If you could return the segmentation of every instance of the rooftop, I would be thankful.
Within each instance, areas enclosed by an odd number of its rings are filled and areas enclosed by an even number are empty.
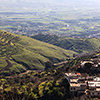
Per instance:
[[[79,73],[65,73],[65,75],[70,76],[81,76],[81,74]]]

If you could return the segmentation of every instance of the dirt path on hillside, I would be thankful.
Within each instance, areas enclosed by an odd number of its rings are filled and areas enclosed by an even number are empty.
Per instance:
[[[44,71],[44,69],[41,69],[37,70],[27,70],[27,71],[20,74],[17,75],[19,76],[23,76],[21,75],[28,74],[30,72],[35,71],[36,73]],[[10,62],[7,60],[6,60],[8,64],[5,68],[0,71],[2,71],[6,69],[7,68],[11,67],[12,66]],[[68,62],[69,61],[64,61],[62,62],[53,64],[56,66],[59,66],[60,65]],[[14,78],[11,76],[7,76],[7,78]]]
[[[5,59],[7,63],[7,66],[0,70],[0,72],[3,71],[8,70],[11,66],[12,68],[12,65],[9,61],[8,59]]]
[[[15,53],[19,51],[14,51],[8,55],[6,55],[5,61],[7,62],[7,66],[5,66],[2,70],[1,68],[0,73],[2,71],[9,70],[10,67],[12,67],[12,65],[9,60],[9,59],[14,52],[15,52]],[[3,54],[3,56],[4,56],[4,55]]]
[[[59,65],[67,63],[69,61],[62,61],[64,62],[54,63],[54,66],[59,66]]]
[[[28,73],[33,71],[37,73],[40,72],[44,71],[44,69],[41,69],[37,70],[27,70],[27,71],[20,74],[18,75],[20,76],[25,74],[29,74]]]
[[[28,70],[25,72],[18,74],[17,76],[21,76],[29,73],[29,72],[33,72],[34,71],[36,73],[44,71],[44,69],[39,69],[41,70]],[[6,78],[15,78],[11,76],[10,76],[6,76]],[[15,76],[15,77],[16,77],[16,76]]]
[[[29,74],[28,73],[33,71],[31,70],[27,70],[27,71],[20,74],[18,75],[20,76],[25,74]]]

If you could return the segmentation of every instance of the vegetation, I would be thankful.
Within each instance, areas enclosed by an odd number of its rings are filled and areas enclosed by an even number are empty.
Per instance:
[[[51,69],[46,69],[43,71],[30,71],[30,72],[17,75],[7,76],[8,77],[0,76],[0,100],[11,100],[16,99],[23,100],[21,99],[30,100],[57,100],[80,100],[84,98],[86,98],[88,100],[97,100],[97,98],[89,97],[85,95],[80,96],[76,97],[70,97],[69,89],[69,85],[67,81],[64,76],[64,72],[76,71],[77,70],[81,60],[90,60],[95,54],[99,54],[100,52],[98,52],[91,55],[87,55],[82,57],[77,57],[79,58],[69,60],[69,62],[61,66],[54,68],[56,67],[49,68]],[[51,64],[49,63],[48,63],[49,65]],[[99,55],[98,57],[100,57]],[[51,65],[52,67],[52,64]]]
[[[25,36],[22,36],[14,34],[4,31],[0,31],[0,69],[1,67],[0,74],[0,100],[11,100],[16,99],[36,100],[55,100],[55,99],[59,100],[63,100],[72,99],[79,100],[83,98],[90,99],[91,97],[84,96],[74,97],[70,97],[69,89],[69,85],[67,81],[64,77],[64,72],[66,72],[79,71],[78,67],[80,63],[81,60],[90,60],[94,55],[99,54],[100,54],[100,52],[95,52],[94,54],[77,57],[74,59],[69,59],[67,63],[59,66],[55,67],[52,62],[58,61],[58,57],[60,58],[59,60],[63,60],[66,59],[66,56],[72,56],[72,54],[68,54],[69,51],[68,51],[52,45],[50,44],[44,43]],[[43,68],[45,67],[44,71],[40,70],[32,71],[27,69],[36,69],[40,68],[40,66],[43,66]],[[41,63],[42,64],[38,63],[39,60]],[[22,74],[17,74],[15,73],[20,73]],[[39,68],[37,65],[39,64]],[[23,71],[27,71],[26,70],[28,71],[26,72]],[[53,59],[50,58],[52,57]],[[20,72],[25,72],[23,73]],[[7,76],[10,75],[12,76]],[[56,53],[57,51],[57,55]]]
[[[40,69],[44,68],[45,64],[45,62],[50,61],[54,62],[52,63],[63,61],[67,59],[68,57],[72,57],[75,52],[62,49],[58,47],[45,43],[39,41],[25,36],[22,36],[14,34],[4,31],[1,31],[0,29],[0,72],[1,74],[6,73],[8,75],[12,73],[18,73],[23,72],[30,69]],[[68,53],[71,52],[70,54]]]
[[[4,99],[7,100],[18,99],[35,100],[51,100],[52,97],[53,100],[58,99],[56,100],[61,100],[65,98],[65,99],[69,97],[67,93],[68,93],[68,85],[67,81],[63,78],[61,73],[60,72],[56,70],[51,70],[53,71],[47,71],[36,73],[38,72],[33,72],[33,71],[27,74],[21,75],[23,76],[17,75],[19,76],[4,77],[6,78],[1,77],[0,84],[0,100]]]
[[[77,68],[80,66],[80,61],[84,60],[88,60],[92,59],[95,54],[99,54],[100,59],[100,52],[94,52],[94,54],[85,54],[77,56],[76,55],[81,53],[85,53],[100,49],[100,38],[99,40],[100,34],[100,11],[99,13],[100,5],[100,1],[96,0],[57,0],[1,0],[0,5],[0,29],[7,31],[0,31],[0,100],[68,100],[94,100],[98,100],[98,98],[89,97],[85,95],[76,97],[70,97],[69,89],[69,85],[67,81],[64,76],[64,72],[70,72],[75,71],[80,72],[85,74],[96,75],[100,76],[100,70],[92,71],[91,64],[86,64],[84,69]],[[66,63],[57,64],[62,61],[65,61]],[[33,38],[28,38],[31,36]]]
[[[40,3],[40,6],[34,3],[34,6],[31,7],[35,7],[34,10],[34,12],[30,10],[28,12],[25,8],[25,11],[27,12],[21,11],[23,9],[20,9],[21,12],[20,13],[18,9],[18,11],[14,12],[11,11],[7,12],[0,12],[0,28],[1,30],[5,30],[13,33],[26,35],[27,36],[32,36],[35,34],[41,34],[39,33],[45,34],[49,34],[66,37],[83,38],[87,38],[100,37],[100,26],[99,9],[95,10],[96,9],[89,9],[82,7],[85,9],[80,8],[76,10],[72,8],[71,10],[71,7],[66,9],[66,6],[63,5],[62,7],[50,6],[50,9],[47,7],[40,8],[41,7],[44,5]],[[39,8],[39,9],[37,12],[38,6]],[[53,10],[49,10],[51,9],[53,9]],[[54,10],[55,8],[57,10]],[[0,8],[2,5],[1,3],[1,5]],[[35,10],[36,8],[36,12]],[[4,11],[3,9],[2,11]]]
[[[99,50],[100,46],[100,39],[98,38],[86,38],[84,39],[80,38],[82,39],[76,38],[69,38],[71,37],[67,38],[63,37],[59,37],[55,35],[47,35],[39,34],[31,37],[33,38],[44,42],[58,46],[67,50],[72,50],[78,53],[86,53],[91,52],[95,50]]]

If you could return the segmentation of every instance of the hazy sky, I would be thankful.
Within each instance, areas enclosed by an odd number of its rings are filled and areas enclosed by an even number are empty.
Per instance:
[[[7,5],[12,4],[25,3],[31,3],[29,4],[37,2],[40,3],[38,2],[43,3],[47,3],[45,2],[53,3],[57,3],[66,4],[67,6],[68,3],[73,4],[71,3],[76,4],[85,4],[89,3],[94,5],[97,4],[97,6],[99,2],[100,4],[100,0],[0,0],[0,4],[6,4],[4,5],[9,4]]]
[[[10,11],[11,10],[15,11],[12,9],[17,9],[17,8],[21,9],[22,8],[23,9],[28,8],[32,8],[32,9],[37,6],[38,9],[40,6],[40,9],[44,7],[45,9],[45,5],[47,7],[52,7],[50,6],[55,7],[60,6],[64,7],[67,6],[65,7],[76,8],[80,8],[78,7],[82,8],[80,7],[84,8],[88,7],[86,8],[100,8],[100,4],[99,6],[100,2],[100,0],[0,0],[0,8],[1,10],[0,11],[4,11],[9,10]]]

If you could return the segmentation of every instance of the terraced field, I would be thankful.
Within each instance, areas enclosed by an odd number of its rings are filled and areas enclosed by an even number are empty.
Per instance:
[[[34,39],[24,36],[22,36],[14,34],[4,31],[0,31],[0,73],[3,74],[7,75],[11,74],[24,72],[24,71],[32,69],[41,69],[45,67],[45,62],[49,61],[53,61],[51,62],[56,63],[61,61],[65,61],[68,57],[72,57],[74,52],[75,54],[77,53],[69,50],[65,50],[59,47],[51,45],[51,44],[44,43]]]

